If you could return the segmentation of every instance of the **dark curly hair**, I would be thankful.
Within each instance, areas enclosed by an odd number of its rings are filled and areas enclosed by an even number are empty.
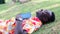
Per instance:
[[[37,17],[41,20],[43,24],[49,23],[55,21],[55,16],[54,12],[51,11],[46,9],[47,10],[42,9],[40,11],[39,9],[36,13],[36,17]]]

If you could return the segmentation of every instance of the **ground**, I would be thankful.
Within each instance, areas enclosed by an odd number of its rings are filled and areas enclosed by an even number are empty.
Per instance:
[[[55,14],[55,16],[56,20],[54,22],[44,25],[37,31],[32,33],[33,34],[60,34],[60,0],[33,0],[27,3],[22,4],[18,3],[14,4],[10,1],[12,0],[7,1],[9,0],[6,0],[6,4],[0,4],[0,19],[5,19],[3,20],[8,19],[9,19],[16,16],[17,14],[22,13],[29,12],[29,10],[32,14],[32,16],[36,16],[35,15],[36,10],[41,9],[48,9],[54,12]]]

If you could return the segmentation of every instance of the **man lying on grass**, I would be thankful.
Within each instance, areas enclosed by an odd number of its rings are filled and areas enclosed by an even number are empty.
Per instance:
[[[39,29],[42,26],[42,24],[47,24],[47,23],[53,22],[55,20],[55,14],[49,10],[44,10],[44,9],[39,10],[36,12],[36,17],[31,17],[27,19],[22,20],[23,22],[22,22],[22,28],[21,29],[23,30],[23,33],[22,34],[24,34],[25,31],[26,33],[31,34],[33,32]],[[21,17],[19,17],[19,15],[17,16],[17,18],[16,18],[17,20],[16,21],[19,21],[21,19]],[[28,15],[25,15],[24,17],[28,16]],[[16,30],[20,30],[21,31],[20,29],[16,29]],[[18,26],[15,27],[19,28]],[[21,32],[18,32],[18,33],[21,33]],[[19,23],[18,25],[20,25]],[[18,23],[18,22],[15,22]],[[18,18],[19,18],[19,19]]]
[[[0,20],[0,34],[31,34],[35,31],[39,29],[42,25],[43,24],[50,23],[48,22],[53,22],[55,20],[55,16],[54,13],[49,10],[45,10],[41,9],[42,10],[38,10],[36,13],[36,17],[31,17],[31,14],[30,13],[20,14],[17,15],[16,18],[11,18],[13,19],[2,21],[4,20]]]

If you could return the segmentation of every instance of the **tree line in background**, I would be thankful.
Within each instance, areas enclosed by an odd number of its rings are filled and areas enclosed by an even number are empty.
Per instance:
[[[0,4],[4,4],[5,2],[5,0],[0,0]]]
[[[11,0],[15,3],[18,2],[23,3],[25,3],[32,0]],[[0,0],[0,4],[4,4],[5,2],[5,0]]]

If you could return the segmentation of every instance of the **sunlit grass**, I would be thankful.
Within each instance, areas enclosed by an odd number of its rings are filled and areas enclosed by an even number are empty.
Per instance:
[[[46,9],[46,8],[49,9],[55,13],[56,19],[55,22],[53,22],[49,24],[44,25],[37,31],[32,33],[32,34],[52,34],[53,33],[53,34],[55,33],[58,32],[58,34],[60,34],[59,32],[60,32],[60,29],[59,29],[60,28],[58,25],[58,24],[60,24],[60,6],[54,7],[53,8],[47,8],[47,7],[51,7],[52,5],[60,4],[60,0],[49,0],[49,1],[42,1],[42,2],[37,2],[37,3],[33,2],[33,1],[40,1],[40,0],[33,0],[27,3],[24,3],[24,4],[19,4],[19,3],[16,3],[15,5],[12,5],[7,1],[7,3],[5,4],[0,5],[0,12],[1,14],[0,14],[0,19],[9,19],[16,16],[16,15],[20,13],[31,12],[32,13],[32,16],[35,16],[35,12],[36,12],[36,10],[43,8]],[[9,8],[13,7],[13,9],[8,10]],[[57,29],[54,31],[54,30],[52,31],[53,28],[54,26],[54,29]],[[5,12],[1,13],[2,11],[5,11]],[[14,6],[16,6],[15,8]],[[6,10],[8,10],[7,12]],[[55,26],[57,26],[55,27]],[[56,28],[56,27],[58,27]],[[55,32],[55,31],[57,31]],[[58,29],[59,29],[59,30]]]

